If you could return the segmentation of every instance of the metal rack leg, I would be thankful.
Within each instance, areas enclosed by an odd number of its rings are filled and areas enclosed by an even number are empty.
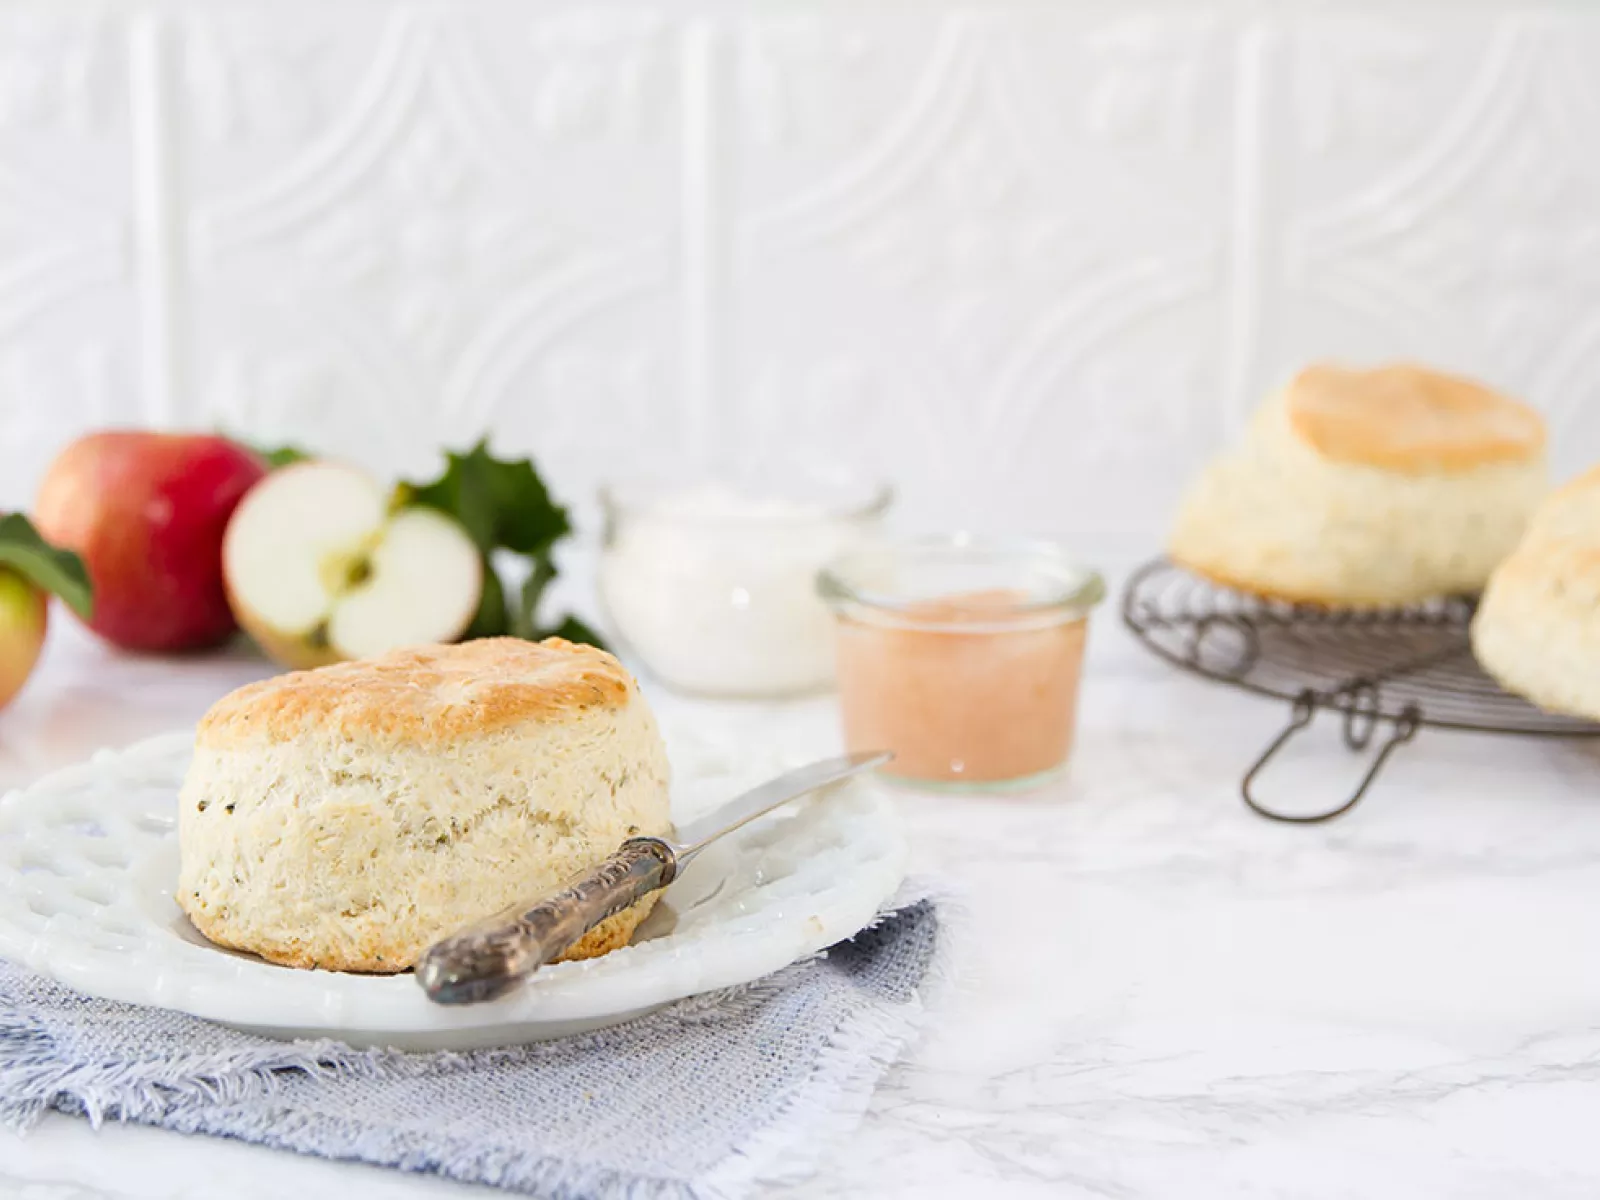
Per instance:
[[[1323,701],[1313,689],[1307,689],[1299,694],[1294,701],[1290,722],[1260,756],[1241,781],[1241,795],[1246,805],[1260,816],[1284,823],[1309,824],[1328,821],[1347,813],[1360,802],[1395,749],[1414,737],[1421,723],[1422,713],[1416,704],[1407,705],[1394,722],[1394,729],[1380,748],[1354,793],[1341,805],[1326,812],[1308,815],[1295,815],[1274,811],[1258,801],[1252,790],[1256,778],[1286,743],[1312,722]],[[1364,746],[1368,738],[1349,742],[1354,746]]]

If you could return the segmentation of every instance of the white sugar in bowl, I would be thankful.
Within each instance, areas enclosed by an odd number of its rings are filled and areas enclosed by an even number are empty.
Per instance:
[[[877,530],[893,496],[888,487],[863,487],[837,478],[807,477],[803,482],[656,484],[606,487],[601,493],[606,525],[599,570],[600,600],[625,653],[667,686],[691,694],[722,698],[779,698],[826,690],[834,682],[834,618],[816,594],[815,581],[821,567]]]

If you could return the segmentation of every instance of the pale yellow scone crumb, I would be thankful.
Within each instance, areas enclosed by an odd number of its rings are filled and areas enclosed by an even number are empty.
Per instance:
[[[1480,664],[1505,687],[1547,710],[1600,720],[1600,469],[1593,470],[1554,493],[1535,515],[1522,544],[1493,573],[1471,628],[1473,647]]]
[[[209,940],[291,966],[384,973],[406,970],[438,938],[566,881],[610,855],[630,835],[667,835],[671,830],[666,752],[655,721],[630,674],[606,652],[552,638],[541,644],[507,638],[401,650],[373,659],[288,674],[244,687],[221,700],[199,724],[193,762],[180,794],[178,903]],[[651,897],[595,929],[565,957],[591,957],[625,944],[655,900]]]
[[[1537,411],[1472,382],[1407,364],[1360,370],[1318,364],[1304,369],[1262,406],[1239,444],[1208,466],[1183,499],[1168,546],[1173,561],[1227,586],[1268,597],[1333,606],[1382,607],[1481,590],[1495,566],[1513,550],[1548,486],[1544,424]]]

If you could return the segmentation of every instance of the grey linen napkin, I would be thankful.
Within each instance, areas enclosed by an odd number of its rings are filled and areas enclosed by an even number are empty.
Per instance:
[[[922,992],[942,953],[939,908],[924,898],[906,903],[851,940],[754,984],[691,999],[624,1026],[554,1042],[492,1051],[419,1054],[356,1050],[335,1042],[276,1043],[172,1012],[91,999],[7,963],[0,963],[0,1119],[23,1128],[48,1110],[234,1138],[334,1159],[357,1160],[554,1198],[737,1197],[763,1181],[801,1176],[815,1166],[826,1137],[853,1128],[879,1079],[913,1036],[923,1011]]]

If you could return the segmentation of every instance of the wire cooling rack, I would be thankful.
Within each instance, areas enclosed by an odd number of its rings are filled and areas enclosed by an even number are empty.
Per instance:
[[[1294,822],[1325,821],[1350,810],[1365,794],[1390,754],[1425,725],[1478,732],[1573,738],[1600,736],[1600,724],[1544,712],[1501,688],[1476,665],[1468,634],[1476,602],[1458,596],[1407,607],[1372,610],[1334,609],[1262,599],[1213,584],[1162,558],[1135,571],[1122,593],[1122,615],[1129,629],[1152,650],[1181,669],[1293,703],[1290,723],[1247,772],[1240,786],[1246,804],[1265,817]],[[1269,810],[1256,800],[1252,784],[1273,755],[1324,708],[1342,716],[1344,740],[1352,750],[1367,749],[1381,726],[1389,729],[1356,793],[1336,809],[1306,817]]]

